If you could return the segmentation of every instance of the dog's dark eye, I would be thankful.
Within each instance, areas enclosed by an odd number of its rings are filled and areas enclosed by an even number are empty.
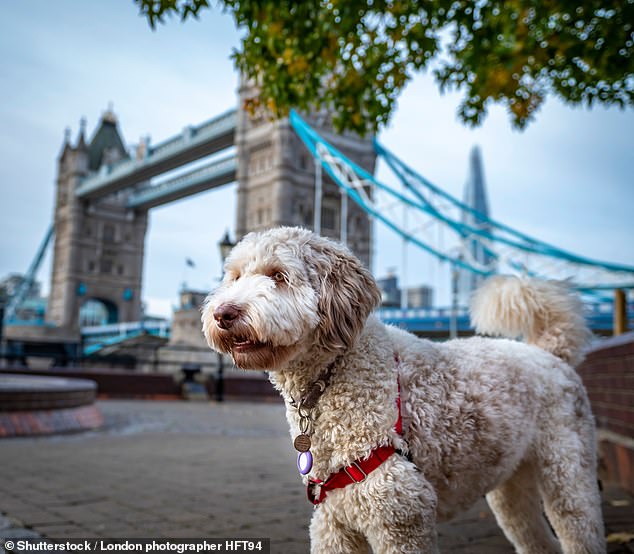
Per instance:
[[[284,273],[283,273],[279,271],[273,274],[273,280],[278,283],[285,282],[286,280]]]

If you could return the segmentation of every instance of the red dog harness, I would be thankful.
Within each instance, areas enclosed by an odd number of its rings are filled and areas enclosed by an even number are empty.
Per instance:
[[[395,453],[396,449],[392,445],[374,448],[368,457],[355,461],[350,465],[329,476],[325,481],[317,479],[309,478],[307,486],[307,495],[308,499],[313,505],[317,506],[325,499],[328,492],[336,489],[345,487],[351,484],[362,483],[372,471],[378,468],[381,464]],[[403,429],[401,409],[400,386],[399,382],[398,389],[398,393],[396,401],[398,412],[398,418],[394,428],[399,435],[403,435]],[[319,496],[315,496],[314,489],[316,486],[320,486]],[[396,368],[398,372],[399,358],[395,353]]]

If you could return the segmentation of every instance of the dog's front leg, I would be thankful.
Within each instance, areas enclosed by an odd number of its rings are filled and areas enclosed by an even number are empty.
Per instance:
[[[359,533],[354,531],[348,527],[337,517],[336,512],[330,511],[325,504],[316,509],[313,515],[310,526],[311,554],[368,554],[368,543],[364,537]]]
[[[436,523],[437,497],[434,488],[414,466],[400,456],[394,456],[380,468],[374,480],[368,478],[360,503],[368,501],[366,516],[360,520],[362,533],[366,536],[374,554],[438,554]]]
[[[367,554],[369,544],[374,554],[437,554],[436,511],[437,498],[433,487],[413,465],[400,456],[396,455],[386,461],[363,482],[330,493],[314,514],[310,529],[312,554]]]

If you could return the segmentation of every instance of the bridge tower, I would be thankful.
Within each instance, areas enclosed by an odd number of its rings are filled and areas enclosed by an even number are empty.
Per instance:
[[[237,217],[236,232],[238,240],[247,233],[282,225],[300,226],[313,229],[315,194],[315,165],[311,154],[293,130],[287,117],[273,122],[263,114],[251,116],[239,108],[235,142],[237,147],[238,163]],[[321,113],[315,117],[306,117],[328,141],[368,172],[373,173],[376,158],[371,135],[363,138],[352,134],[338,135],[333,133],[327,114]],[[370,268],[372,251],[371,223],[366,213],[353,201],[348,201],[347,245]],[[341,195],[337,186],[323,171],[323,188],[321,218],[321,235],[338,239],[341,235]],[[243,106],[246,100],[253,96],[256,90],[254,86],[242,81],[239,92],[239,106]]]
[[[75,196],[74,191],[84,177],[93,172],[106,171],[109,165],[121,159],[129,157],[123,142],[114,113],[108,109],[103,115],[91,140],[87,143],[85,137],[85,121],[82,122],[78,139],[74,147],[70,143],[68,131],[58,161],[54,218],[55,238],[52,274],[47,320],[61,327],[76,329],[78,324],[98,324],[102,322],[137,321],[141,318],[141,284],[145,235],[147,224],[147,210],[135,211],[126,209],[127,197],[136,187],[111,194],[95,200],[81,200]]]

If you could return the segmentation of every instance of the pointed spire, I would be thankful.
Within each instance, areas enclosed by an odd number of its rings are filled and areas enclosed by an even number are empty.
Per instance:
[[[146,158],[149,154],[150,144],[150,138],[149,134],[144,136],[140,137],[139,142],[136,147],[135,154],[137,160],[142,160]]]
[[[86,118],[82,117],[80,120],[80,129],[78,137],[76,149],[80,149],[83,150],[87,149],[87,146],[85,138],[86,122]]]
[[[70,142],[71,136],[71,127],[66,127],[64,131],[64,137],[62,147],[60,151],[59,158],[60,161],[65,157],[67,153],[71,148]]]
[[[112,109],[112,103],[109,103],[107,110],[102,113],[100,121],[94,133],[88,146],[89,165],[89,169],[96,172],[104,163],[108,165],[122,159],[127,159],[130,157],[125,146],[119,130],[117,119]]]
[[[105,122],[111,123],[116,125],[117,123],[117,118],[114,112],[113,103],[111,100],[108,104],[107,110],[102,114],[102,121]]]

